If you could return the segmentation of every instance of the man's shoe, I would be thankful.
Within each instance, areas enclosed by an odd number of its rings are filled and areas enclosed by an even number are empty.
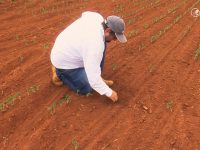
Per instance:
[[[57,77],[56,70],[56,69],[53,65],[52,67],[52,83],[57,86],[62,86],[63,84],[63,82]]]

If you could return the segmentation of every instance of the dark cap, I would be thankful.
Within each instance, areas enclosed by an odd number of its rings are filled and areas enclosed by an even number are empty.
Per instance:
[[[124,34],[125,26],[124,20],[121,18],[117,16],[108,16],[105,22],[106,22],[107,26],[114,32],[118,40],[123,43],[127,42],[127,39]]]

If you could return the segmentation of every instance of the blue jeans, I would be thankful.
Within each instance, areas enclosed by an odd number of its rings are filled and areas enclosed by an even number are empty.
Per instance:
[[[84,68],[70,69],[60,69],[56,68],[56,72],[58,77],[65,85],[69,86],[72,90],[76,92],[84,95],[88,94],[92,92],[92,89],[90,85]],[[101,69],[102,72],[103,70],[105,59],[106,49],[107,45],[105,42],[105,48],[103,53],[103,57],[100,65]]]
[[[69,86],[69,88],[76,92],[84,95],[88,94],[92,92],[92,89],[90,85],[84,68],[70,69],[60,69],[56,68],[56,72],[58,77],[65,85]]]

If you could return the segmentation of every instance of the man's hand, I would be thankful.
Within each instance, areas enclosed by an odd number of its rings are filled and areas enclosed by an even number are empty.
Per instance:
[[[116,92],[115,92],[113,89],[112,94],[109,98],[114,102],[116,102],[118,100],[118,96]]]

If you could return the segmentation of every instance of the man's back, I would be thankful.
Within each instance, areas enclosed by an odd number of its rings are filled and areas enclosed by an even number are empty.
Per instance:
[[[103,22],[103,18],[100,14],[92,12],[86,12],[82,14],[81,18],[80,18],[74,22],[63,31],[61,32],[57,38],[51,53],[51,60],[53,65],[58,68],[63,69],[72,69],[77,68],[84,67],[83,56],[87,54],[91,51],[101,51],[100,55],[104,49],[104,35],[103,28],[101,24]]]

